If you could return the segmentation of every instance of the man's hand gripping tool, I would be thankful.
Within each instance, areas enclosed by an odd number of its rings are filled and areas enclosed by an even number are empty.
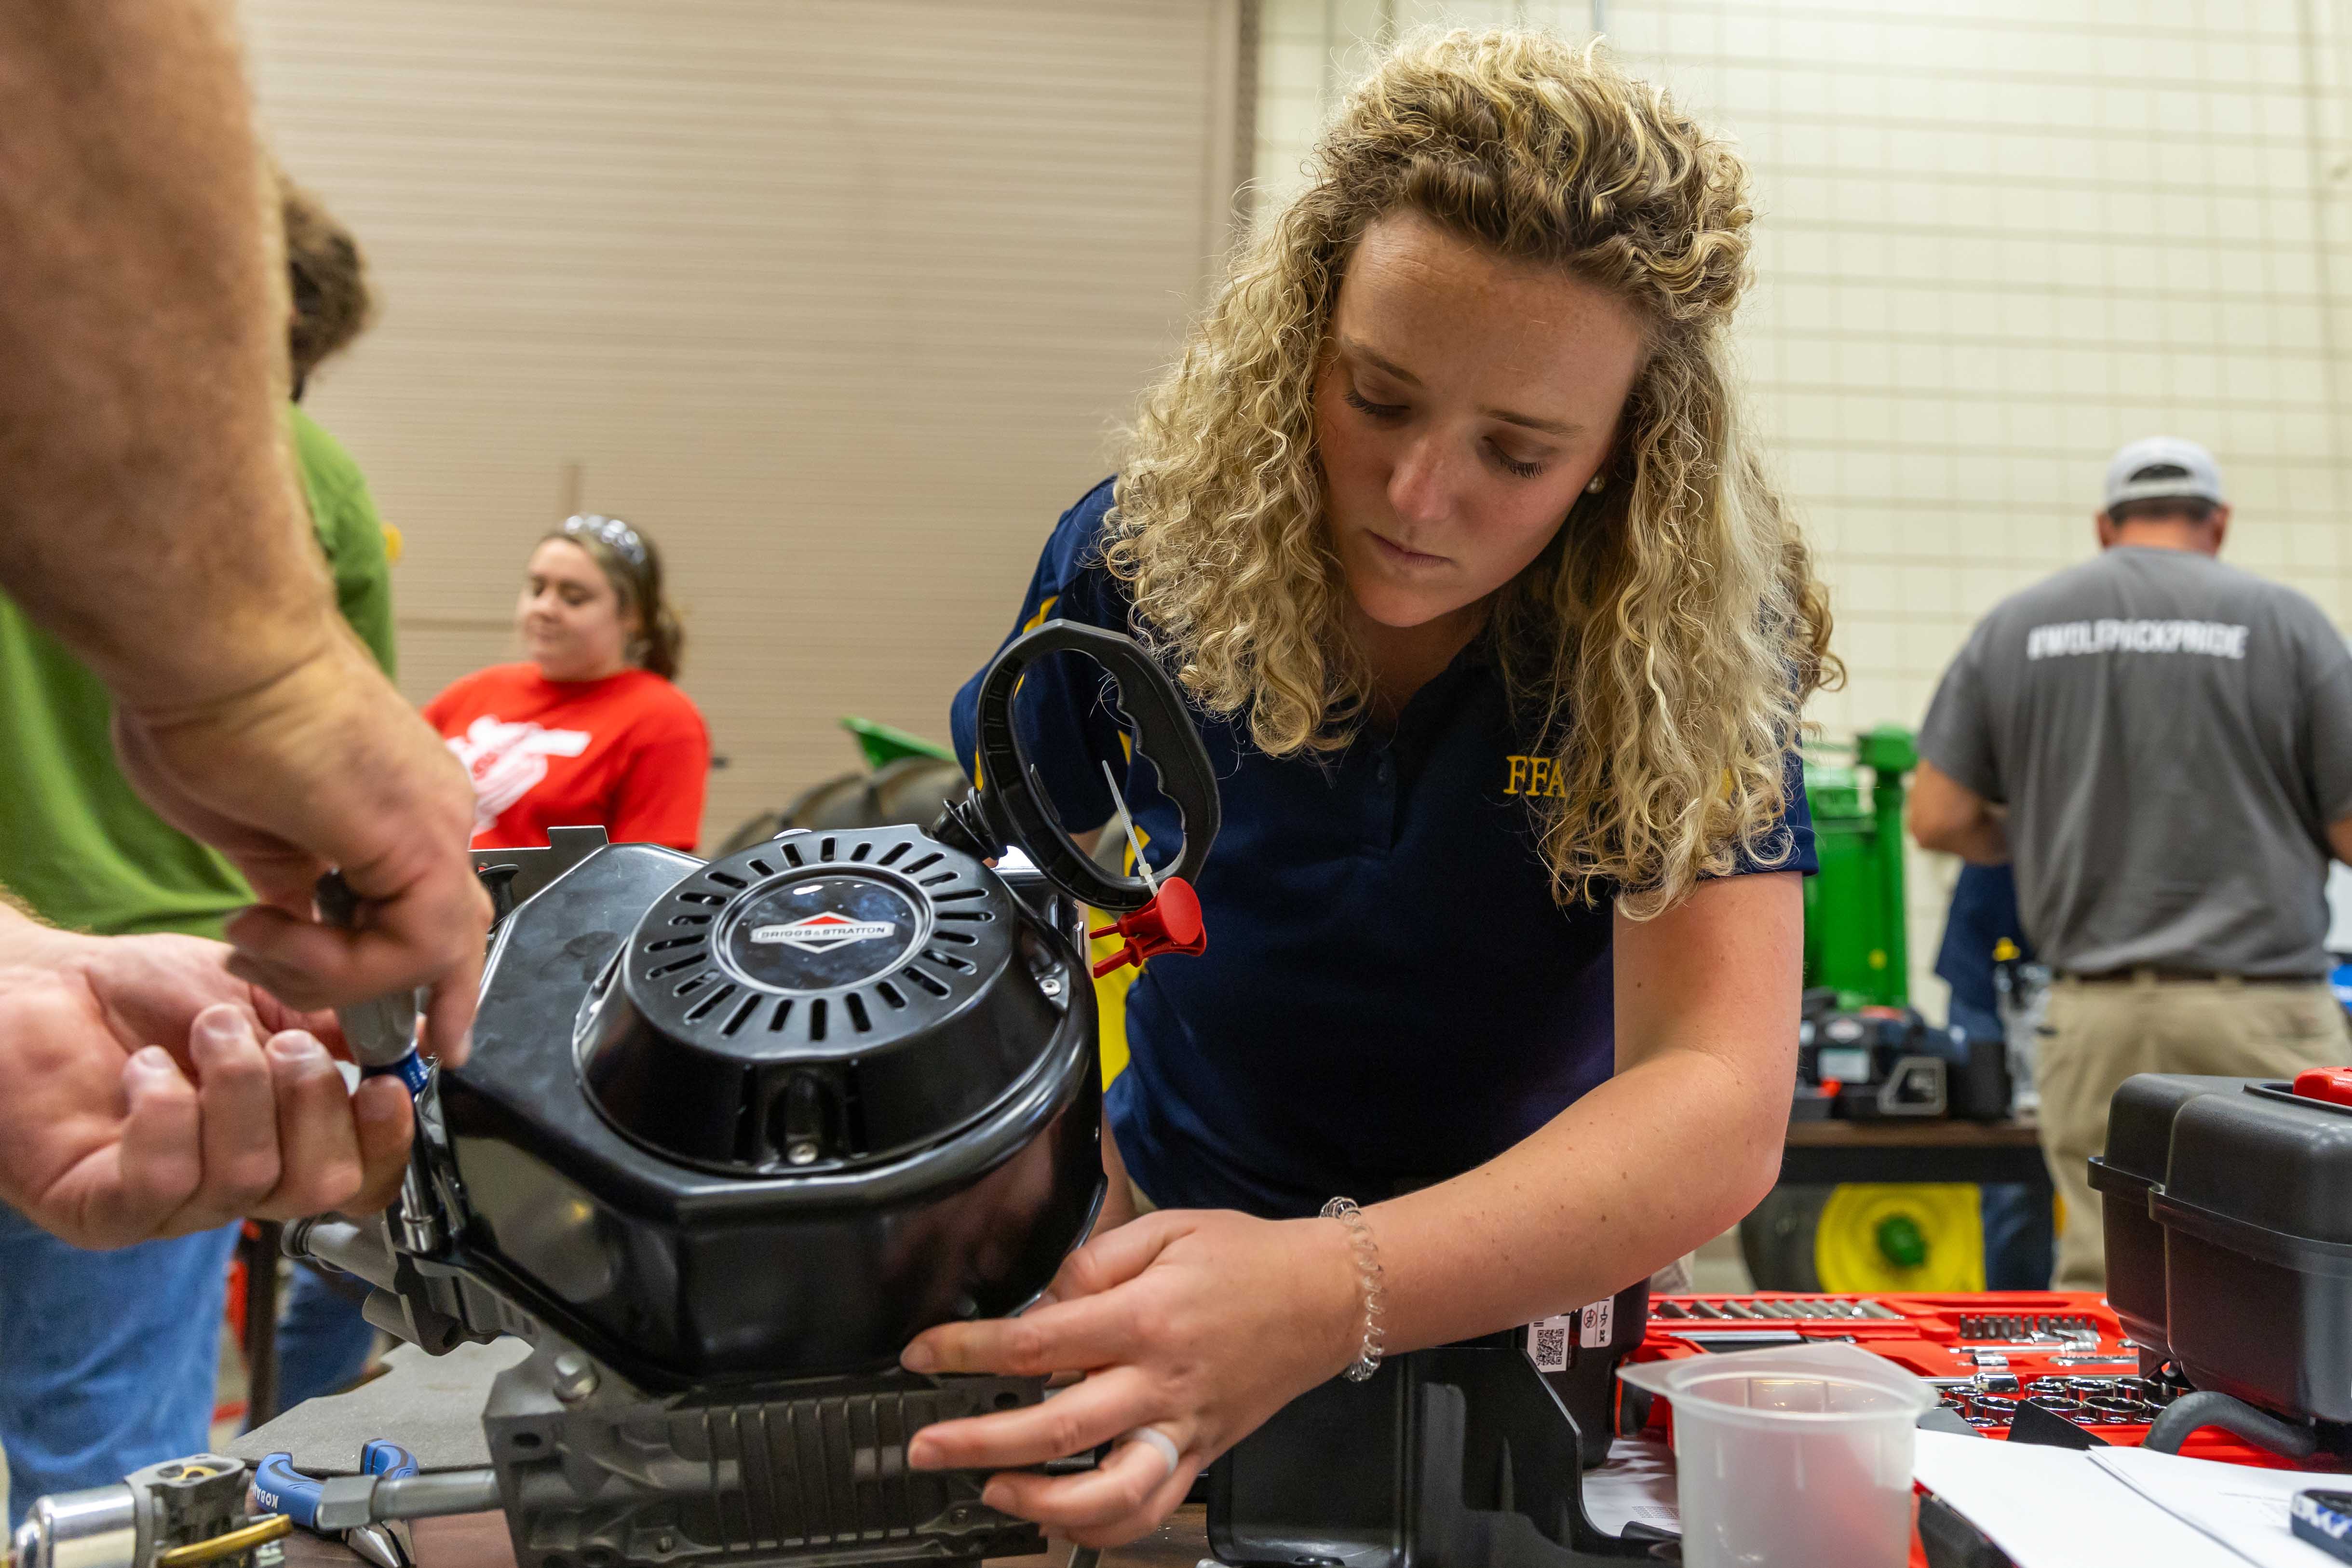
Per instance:
[[[428,1071],[415,1047],[416,1007],[414,991],[404,990],[336,1009],[337,1017],[355,1060],[360,1064],[363,1078],[397,1073],[414,1096],[423,1089]],[[318,880],[313,896],[323,923],[348,930],[356,924],[362,900],[339,871],[330,871]]]
[[[415,991],[406,989],[336,1009],[337,1018],[363,1078],[391,1074],[399,1076],[414,1100],[425,1088],[430,1072],[415,1047],[417,1011]],[[421,1150],[414,1148],[404,1184],[401,1218],[403,1239],[410,1251],[424,1254],[437,1252],[441,1240],[436,1212],[431,1205]],[[331,870],[318,879],[313,897],[323,923],[348,930],[357,924],[362,900],[339,870]]]

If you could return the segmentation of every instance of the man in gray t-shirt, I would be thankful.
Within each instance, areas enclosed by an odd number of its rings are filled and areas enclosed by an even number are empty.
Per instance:
[[[2352,654],[2321,609],[2301,595],[2218,562],[2230,515],[2211,457],[2195,444],[2159,437],[2126,446],[2109,467],[2098,557],[2003,601],[1978,626],[1940,684],[1922,730],[1910,826],[1921,845],[1990,865],[2013,858],[2023,927],[2057,975],[2038,1063],[2043,1146],[2065,1207],[2056,1284],[2091,1289],[2105,1283],[2098,1202],[2087,1184],[2086,1160],[2104,1146],[2107,1101],[2125,1078],[2144,1070],[2289,1077],[2302,1067],[2343,1062],[2352,1043],[2326,983],[2325,879],[2330,853],[2352,859]]]

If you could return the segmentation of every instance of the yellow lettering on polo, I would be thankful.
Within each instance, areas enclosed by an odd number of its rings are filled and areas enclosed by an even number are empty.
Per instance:
[[[1507,795],[1522,795],[1552,798],[1569,798],[1564,773],[1557,759],[1541,756],[1513,754],[1507,756],[1507,780],[1505,792]]]

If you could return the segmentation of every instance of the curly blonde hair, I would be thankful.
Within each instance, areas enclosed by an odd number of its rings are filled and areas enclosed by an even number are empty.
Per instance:
[[[1548,548],[1497,596],[1486,629],[1537,749],[1556,756],[1555,791],[1538,802],[1542,851],[1561,902],[1614,896],[1632,917],[1654,916],[1743,854],[1769,864],[1786,856],[1784,763],[1805,697],[1840,673],[1829,652],[1827,603],[1794,521],[1768,479],[1736,405],[1727,328],[1748,275],[1750,213],[1743,163],[1655,88],[1540,32],[1456,31],[1400,46],[1355,90],[1314,152],[1311,184],[1246,245],[1177,362],[1143,399],[1103,544],[1106,564],[1132,592],[1138,630],[1168,655],[1187,688],[1213,713],[1244,716],[1253,743],[1276,757],[1345,747],[1368,711],[1370,676],[1342,627],[1348,588],[1328,536],[1312,403],[1336,298],[1357,240],[1377,218],[1414,212],[1506,258],[1554,267],[1612,293],[1644,325],[1645,357],[1624,409],[1603,492],[1580,501]]]

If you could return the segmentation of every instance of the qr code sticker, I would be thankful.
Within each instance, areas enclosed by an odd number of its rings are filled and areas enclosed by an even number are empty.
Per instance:
[[[1538,1371],[1547,1373],[1565,1371],[1571,1363],[1570,1334],[1576,1321],[1572,1315],[1549,1318],[1530,1325],[1528,1331],[1527,1353]]]

